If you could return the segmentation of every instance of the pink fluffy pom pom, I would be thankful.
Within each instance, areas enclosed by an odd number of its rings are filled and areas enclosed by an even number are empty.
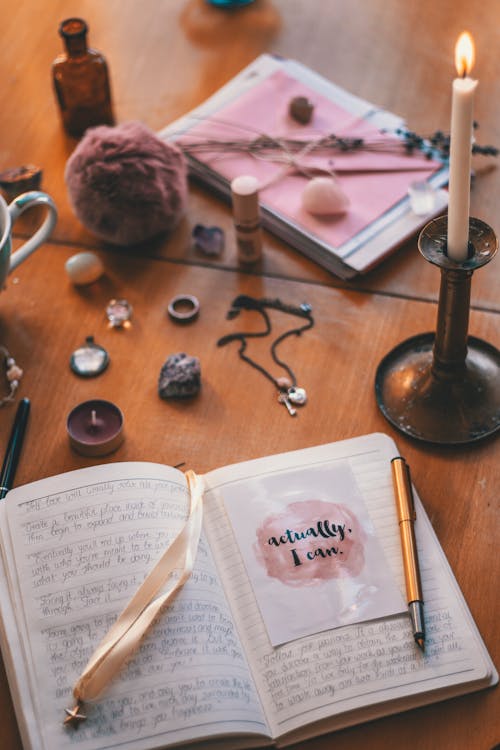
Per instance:
[[[102,126],[89,129],[68,160],[65,171],[65,179],[70,200],[76,215],[85,227],[98,237],[113,244],[125,246],[142,242],[174,228],[185,213],[187,201],[187,171],[184,156],[177,146],[163,141],[144,125],[138,122],[128,122],[114,127]]]

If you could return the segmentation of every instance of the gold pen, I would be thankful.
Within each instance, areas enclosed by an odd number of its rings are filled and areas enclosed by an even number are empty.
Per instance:
[[[414,523],[416,516],[409,468],[404,458],[399,456],[392,459],[391,464],[400,532],[409,612],[412,624],[414,640],[423,651],[425,647],[425,629],[423,607],[423,599],[414,529]]]

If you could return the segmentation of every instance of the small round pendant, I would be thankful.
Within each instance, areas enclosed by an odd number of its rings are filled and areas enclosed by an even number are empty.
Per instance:
[[[307,401],[307,395],[305,389],[297,386],[293,386],[288,389],[288,397],[289,401],[295,405],[304,405]]]
[[[102,373],[107,367],[109,363],[109,356],[106,350],[102,347],[94,343],[93,336],[88,336],[84,344],[73,352],[70,359],[70,367],[76,374],[82,377],[93,377]]]

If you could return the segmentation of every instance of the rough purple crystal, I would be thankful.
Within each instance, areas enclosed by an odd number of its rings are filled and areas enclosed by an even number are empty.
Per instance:
[[[198,358],[184,353],[177,353],[169,356],[161,369],[159,379],[158,388],[158,392],[161,398],[168,399],[188,398],[197,395],[201,386],[201,372],[200,363]]]
[[[219,227],[215,226],[207,227],[201,224],[197,224],[192,231],[192,235],[195,249],[196,249],[208,256],[216,256],[220,255],[224,247],[224,231]]]

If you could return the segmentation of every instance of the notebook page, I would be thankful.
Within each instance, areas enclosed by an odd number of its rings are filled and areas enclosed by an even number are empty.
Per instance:
[[[32,728],[32,747],[53,750],[77,745],[81,750],[115,747],[137,750],[164,747],[170,743],[228,733],[266,733],[266,724],[207,542],[201,539],[193,574],[142,642],[139,650],[98,702],[87,707],[88,719],[75,731],[61,726],[65,708],[73,706],[72,687],[96,646],[134,593],[142,579],[184,523],[188,507],[186,485],[182,473],[159,465],[128,463],[95,467],[37,482],[9,494],[2,520],[3,546],[10,576],[10,588],[18,618],[13,627],[21,629],[37,726]],[[16,642],[11,621],[10,641]]]
[[[208,486],[206,523],[208,536],[259,691],[275,738],[307,724],[368,706],[402,698],[421,694],[466,683],[488,682],[492,666],[422,507],[418,503],[416,532],[420,558],[427,630],[426,653],[422,653],[414,644],[408,614],[404,614],[340,628],[306,637],[272,649],[223,506],[224,494],[238,493],[238,485],[247,477],[338,461],[347,461],[353,471],[373,522],[403,594],[405,590],[399,533],[392,487],[390,459],[398,453],[393,441],[383,435],[372,435],[339,443],[245,463],[213,472],[205,477]],[[361,721],[362,716],[350,716],[349,722]]]

